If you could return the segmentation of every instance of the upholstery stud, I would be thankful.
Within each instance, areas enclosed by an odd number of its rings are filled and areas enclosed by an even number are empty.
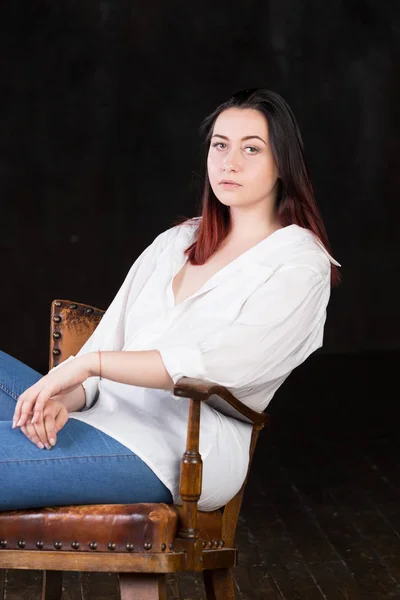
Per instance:
[[[61,318],[60,316],[55,316],[54,315],[53,320],[56,323],[60,323],[62,319]]]
[[[7,546],[7,541],[5,540],[0,540],[0,547],[2,548],[6,548]]]
[[[161,550],[164,552],[166,549],[166,545],[167,544],[163,543],[161,545]]]
[[[90,308],[87,308],[85,312],[88,314],[89,314],[93,313],[93,309],[89,307]]]
[[[38,549],[42,549],[44,546],[44,542],[42,541],[38,541],[36,542],[36,546]]]
[[[24,541],[18,541],[18,547],[21,549],[25,548],[26,544],[26,542]]]
[[[145,542],[144,545],[144,549],[147,550],[151,550],[152,546],[153,545],[149,542]]]
[[[207,544],[207,543],[204,539],[202,542],[202,548],[205,548]]]
[[[77,304],[73,303],[70,305],[71,310],[72,309],[76,309],[77,308]]]
[[[59,541],[55,541],[54,543],[54,547],[58,550],[60,550],[62,547],[62,543]]]
[[[93,541],[88,544],[88,545],[91,550],[95,550],[97,549],[97,545],[95,541],[94,543]]]
[[[221,548],[224,547],[225,543],[223,540],[220,540],[220,546]]]
[[[62,353],[61,352],[59,349],[53,349],[52,352],[53,355],[58,356]]]
[[[109,542],[107,548],[108,546],[108,550],[112,551],[116,549],[116,544],[113,542]]]
[[[169,549],[172,550],[173,550],[173,545],[171,542],[169,545]]]
[[[58,306],[58,308],[62,306],[62,305],[61,301],[57,301],[54,303],[57,308]]]
[[[126,546],[126,550],[129,551],[133,551],[134,547],[135,546],[131,543],[127,543]]]
[[[54,332],[53,334],[53,338],[56,339],[60,339],[61,337],[61,333],[59,332]]]
[[[218,548],[219,546],[219,541],[217,540],[215,540],[214,544],[215,548]]]
[[[213,541],[211,541],[213,540],[209,541],[208,546],[210,549],[213,547]]]
[[[75,541],[74,540],[71,544],[71,546],[74,550],[78,550],[80,547],[80,546],[79,542]]]

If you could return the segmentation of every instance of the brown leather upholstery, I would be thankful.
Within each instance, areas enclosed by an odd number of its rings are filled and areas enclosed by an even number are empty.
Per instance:
[[[0,512],[0,547],[9,549],[34,550],[59,550],[75,552],[169,552],[173,550],[173,542],[176,535],[180,508],[174,505],[145,503],[128,505],[102,505],[68,506],[38,509]],[[224,543],[221,539],[222,519],[222,512],[218,510],[207,513],[198,513],[198,524],[204,548],[223,547]]]
[[[68,357],[77,353],[96,328],[102,317],[105,311],[89,305],[57,299],[52,302],[51,309],[50,336],[50,345],[49,368],[55,367]]]

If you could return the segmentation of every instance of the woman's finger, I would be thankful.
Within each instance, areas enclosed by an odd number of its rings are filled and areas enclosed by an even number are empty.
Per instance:
[[[13,421],[16,427],[23,425],[25,425],[30,415],[33,413],[31,421],[34,424],[41,419],[43,410],[46,403],[54,393],[53,386],[48,385],[43,381],[40,386],[34,385],[23,393],[17,403],[17,406]]]
[[[54,413],[52,414],[48,414],[44,416],[44,425],[46,432],[47,439],[48,439],[51,446],[55,446],[57,439],[57,431],[58,431],[55,418]]]
[[[68,412],[65,407],[59,404],[51,406],[51,410],[47,411],[47,406],[44,414],[44,422],[48,438],[51,444],[55,445],[57,438],[57,434],[64,426],[68,420],[69,416]]]
[[[14,414],[13,421],[13,427],[25,425],[35,403],[35,401],[41,389],[41,385],[37,385],[43,380],[39,380],[35,385],[29,388],[19,397]]]
[[[45,448],[44,447],[44,446],[37,435],[36,431],[33,425],[29,422],[26,425],[21,427],[21,430],[28,439],[34,444],[41,449]]]
[[[26,392],[25,392],[19,396],[14,413],[13,418],[13,428],[23,425],[22,421],[20,421],[21,417],[21,412],[26,396]]]
[[[25,426],[21,426],[20,429],[23,434],[31,441],[29,434]]]
[[[33,443],[41,449],[43,449],[44,445],[40,439],[37,433],[35,426],[29,421],[28,421],[25,426],[27,431],[29,435],[29,438],[31,441]]]
[[[26,425],[29,418],[32,412],[33,407],[35,403],[34,397],[32,398],[25,399],[21,405],[20,413],[19,418],[15,426],[19,426]]]
[[[36,423],[41,417],[45,407],[46,403],[52,396],[57,395],[58,392],[59,391],[52,386],[46,384],[41,390],[37,396],[34,403],[33,410],[33,414],[32,423]]]
[[[61,407],[63,408],[60,410],[56,416],[55,421],[56,431],[59,432],[65,425],[69,419],[69,414],[65,407]]]
[[[20,411],[23,400],[22,399],[22,395],[18,398],[14,412],[13,419],[13,423],[12,427],[14,428],[16,427],[20,417]]]
[[[52,444],[48,438],[46,427],[44,421],[43,414],[40,419],[35,423],[33,424],[31,420],[31,423],[35,430],[38,437],[41,443],[46,449],[50,449]]]

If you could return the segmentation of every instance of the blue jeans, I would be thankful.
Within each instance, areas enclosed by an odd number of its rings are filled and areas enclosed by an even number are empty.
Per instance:
[[[144,502],[161,502],[172,503],[172,497],[170,492],[147,465],[135,454],[117,441],[90,425],[71,418],[58,434],[56,445],[49,450],[37,448],[19,429],[12,429],[12,419],[17,398],[23,391],[40,379],[41,375],[19,361],[0,351],[0,510],[20,509],[50,506],[81,504],[117,504]]]

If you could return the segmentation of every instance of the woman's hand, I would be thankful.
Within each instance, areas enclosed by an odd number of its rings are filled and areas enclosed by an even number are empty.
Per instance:
[[[71,360],[64,365],[62,364],[56,369],[49,373],[24,392],[18,399],[13,419],[13,428],[25,426],[30,415],[32,416],[30,423],[34,425],[43,421],[43,411],[46,404],[52,397],[74,391],[77,388],[89,377],[96,374],[96,367],[98,367],[98,357],[96,353],[90,353]]]
[[[68,420],[69,414],[65,405],[59,400],[49,399],[46,403],[40,419],[33,424],[29,416],[25,425],[21,426],[21,430],[31,442],[35,444],[41,449],[45,448],[49,449],[56,444],[57,434],[64,426]]]

